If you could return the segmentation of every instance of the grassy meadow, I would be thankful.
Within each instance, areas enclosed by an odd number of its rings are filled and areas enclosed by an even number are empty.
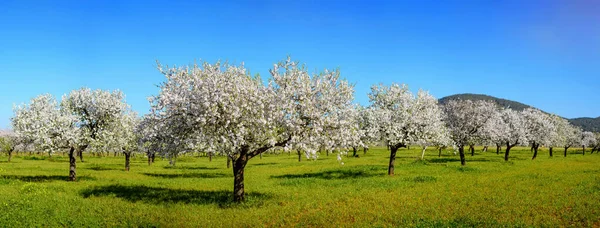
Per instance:
[[[247,202],[240,205],[232,203],[233,176],[224,157],[216,157],[210,163],[207,157],[180,157],[174,167],[158,157],[152,166],[148,166],[146,158],[139,155],[132,159],[131,172],[124,171],[124,156],[96,157],[86,154],[85,163],[77,162],[78,182],[67,182],[68,170],[68,158],[57,155],[50,158],[45,155],[18,155],[8,164],[6,154],[0,157],[0,227],[64,226],[73,227],[111,227],[118,226],[155,227],[183,227],[187,226],[222,227],[286,226],[307,227],[388,227],[401,226],[436,227],[479,226],[489,227],[544,226],[600,227],[600,154],[581,154],[581,149],[570,150],[567,158],[563,157],[561,149],[555,148],[555,157],[549,158],[547,148],[541,148],[537,159],[532,161],[529,148],[512,148],[510,162],[504,162],[502,153],[497,155],[492,148],[483,154],[478,147],[475,156],[467,155],[467,166],[461,167],[458,155],[445,151],[439,158],[436,149],[428,150],[424,162],[416,160],[420,155],[420,149],[400,149],[397,155],[395,176],[386,176],[389,152],[382,148],[375,148],[358,158],[344,157],[342,166],[334,156],[322,154],[317,161],[299,160],[295,154],[269,154],[251,159],[245,171]]]

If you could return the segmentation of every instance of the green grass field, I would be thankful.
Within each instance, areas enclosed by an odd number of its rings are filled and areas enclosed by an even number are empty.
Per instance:
[[[124,171],[124,157],[86,157],[86,162],[77,164],[78,182],[67,182],[68,162],[66,157],[54,156],[50,159],[44,156],[17,156],[8,164],[5,154],[0,165],[0,227],[64,226],[75,227],[88,226],[111,227],[115,226],[172,227],[192,226],[213,227],[280,226],[316,227],[365,226],[387,227],[392,226],[448,227],[465,226],[551,226],[600,227],[600,154],[581,155],[581,149],[571,151],[565,159],[559,149],[555,149],[555,157],[550,158],[546,149],[541,149],[537,159],[532,162],[529,148],[518,148],[511,150],[511,161],[503,162],[503,155],[492,152],[481,153],[479,148],[474,157],[467,155],[467,166],[461,168],[458,156],[446,151],[439,159],[435,150],[428,151],[424,162],[417,161],[421,151],[400,149],[396,162],[396,176],[386,176],[389,151],[380,148],[371,150],[365,155],[360,152],[360,158],[344,158],[344,166],[338,163],[335,156],[322,154],[318,161],[298,161],[294,154],[267,155],[252,159],[246,169],[246,182],[247,202],[240,205],[232,203],[233,176],[231,170],[226,168],[226,158],[218,157],[211,162],[205,157],[180,157],[175,167],[168,167],[168,161],[159,159],[150,167],[142,155],[133,159],[130,173]]]

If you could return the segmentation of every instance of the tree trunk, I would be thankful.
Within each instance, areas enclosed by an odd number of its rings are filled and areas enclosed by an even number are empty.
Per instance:
[[[302,159],[301,152],[300,150],[299,150],[297,150],[298,158],[298,162],[301,162],[301,157]]]
[[[130,160],[131,152],[124,152],[125,158],[125,171],[130,171]]]
[[[152,156],[150,152],[148,151],[147,153],[148,163],[149,167],[152,163]]]
[[[441,157],[442,152],[442,148],[440,147],[439,149],[438,147],[439,153],[438,157]]]
[[[460,145],[462,146],[458,146],[459,150],[459,153],[462,167],[463,166],[467,165],[466,164],[464,149],[464,146]]]
[[[259,156],[259,157],[262,161],[262,156],[263,158],[262,154],[262,152]]]
[[[154,163],[155,161],[155,153],[152,153],[152,157],[151,162]]]
[[[498,156],[500,149],[501,151],[501,147],[500,144],[496,144],[496,153]]]
[[[80,162],[84,163],[82,162],[84,162],[83,155],[83,150],[78,150],[78,154],[80,159]]]
[[[567,151],[569,147],[564,147],[564,157],[568,156],[567,155]]]
[[[12,151],[13,153],[14,149],[9,149],[8,152],[8,162],[11,162],[12,155]]]
[[[234,202],[242,202],[245,200],[244,183],[244,170],[246,165],[248,161],[247,154],[245,153],[241,153],[235,160],[233,165],[234,183]]]
[[[357,155],[357,148],[355,147],[353,147],[353,157],[356,157]]]
[[[427,146],[424,146],[422,150],[421,160],[424,160],[424,156]]]
[[[488,148],[487,144],[486,147],[485,145],[482,151],[483,152],[487,152]]]
[[[470,144],[469,149],[471,153],[471,156],[475,156],[474,155],[475,150],[473,145],[471,145]]]
[[[549,147],[549,156],[552,157],[553,157],[553,147]]]
[[[585,146],[583,146],[583,151],[582,155],[585,155]]]
[[[366,155],[368,150],[368,148],[367,147],[363,147],[363,155]]]
[[[509,154],[510,150],[512,147],[508,142],[507,144],[504,160],[507,161],[508,161],[509,157]]]
[[[537,156],[538,149],[539,145],[538,145],[534,142],[532,147],[533,149],[533,155],[532,160],[534,160]]]
[[[72,181],[76,181],[76,158],[74,153],[75,149],[74,147],[71,147],[69,153],[70,168],[69,175],[69,180]]]
[[[395,161],[396,153],[399,147],[397,146],[391,146],[390,149],[390,157],[388,171],[388,175],[393,176],[394,174],[394,165]]]
[[[114,155],[112,156],[116,157],[117,156],[117,152],[114,152]]]

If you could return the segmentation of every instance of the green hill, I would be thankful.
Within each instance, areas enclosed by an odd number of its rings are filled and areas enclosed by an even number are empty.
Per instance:
[[[519,111],[523,110],[527,108],[536,108],[529,105],[514,101],[481,94],[470,94],[457,94],[440,98],[439,101],[441,104],[445,104],[447,102],[451,100],[459,99],[468,100],[489,100],[495,102],[498,106],[511,108],[511,109]],[[595,118],[583,117],[581,118],[574,118],[569,120],[573,125],[581,127],[585,131],[600,132],[600,117]]]

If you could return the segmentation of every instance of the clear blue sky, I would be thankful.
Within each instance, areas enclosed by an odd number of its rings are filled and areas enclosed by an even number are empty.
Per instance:
[[[340,68],[344,77],[356,84],[356,102],[368,104],[367,92],[373,83],[406,83],[415,91],[421,88],[428,90],[437,98],[457,93],[482,93],[522,102],[567,117],[600,116],[600,1],[491,1],[477,0],[441,1],[374,1],[334,0],[312,1],[305,0],[283,1],[214,1],[206,2],[162,1],[51,1],[1,0],[0,6],[0,128],[8,127],[13,105],[25,102],[41,93],[50,93],[58,96],[81,87],[123,90],[133,108],[140,113],[147,113],[149,106],[146,98],[158,91],[156,86],[164,78],[155,68],[155,59],[167,64],[186,65],[197,59],[213,61],[221,59],[236,63],[243,61],[252,72],[266,76],[272,64],[290,55],[296,60],[306,63],[310,69]]]

